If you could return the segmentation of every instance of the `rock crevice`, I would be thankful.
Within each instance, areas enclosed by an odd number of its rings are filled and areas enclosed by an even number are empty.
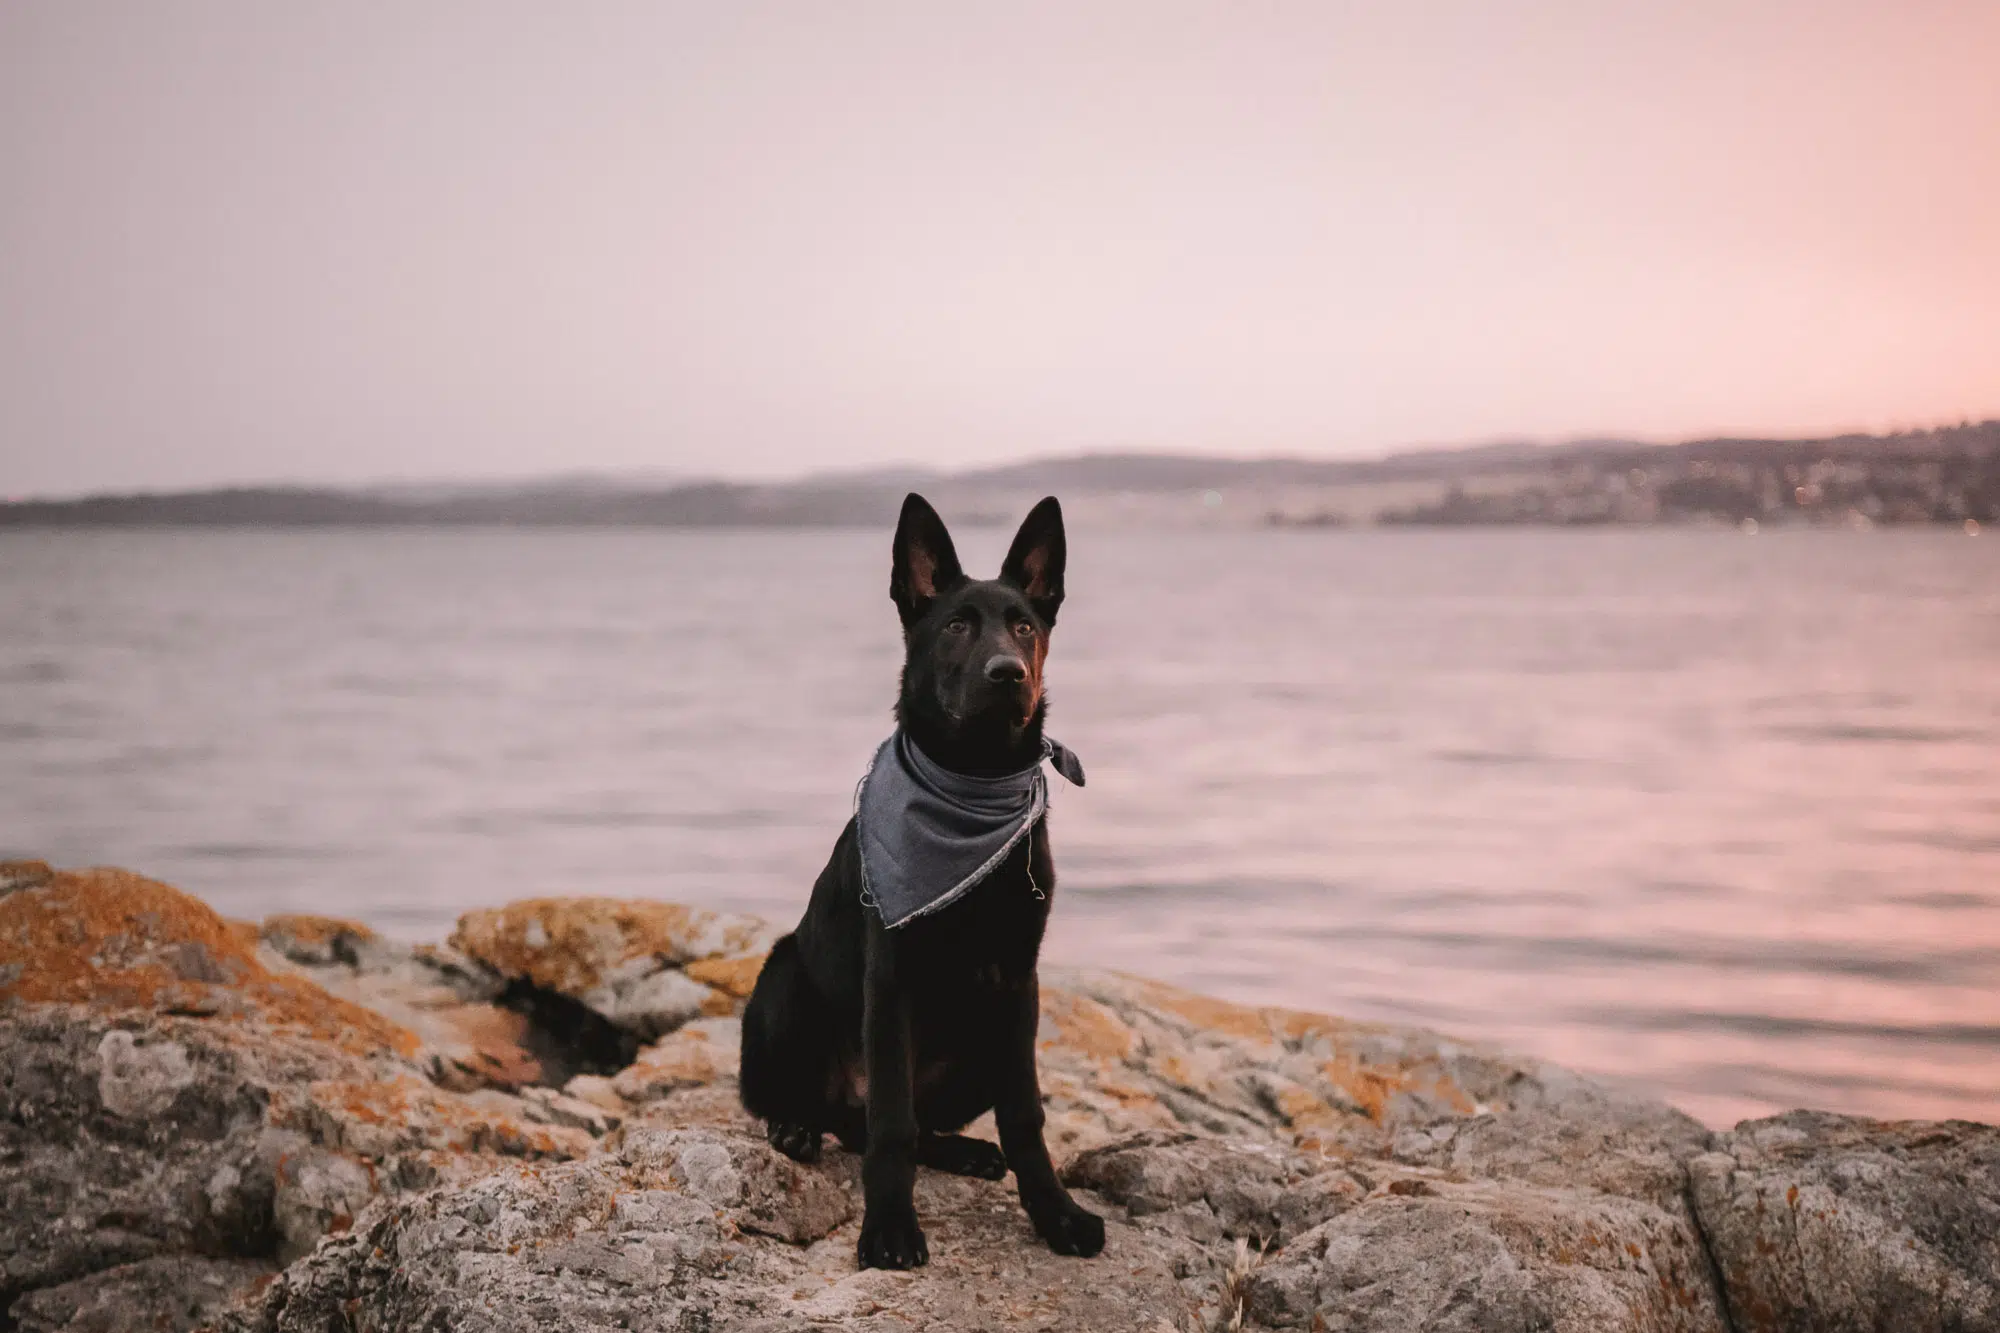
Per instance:
[[[1717,1296],[1717,1314],[1726,1333],[1749,1333],[1737,1318],[1733,1309],[1728,1284],[1724,1281],[1722,1268],[1717,1256],[1714,1242],[1710,1235],[1694,1192],[1692,1178],[1687,1178],[1684,1184],[1683,1202],[1700,1245],[1709,1283]]]

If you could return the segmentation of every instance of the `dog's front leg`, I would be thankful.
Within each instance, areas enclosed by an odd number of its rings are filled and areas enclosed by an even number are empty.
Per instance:
[[[1036,1062],[1035,1043],[1039,1014],[1038,982],[1032,975],[1015,988],[1014,1002],[1005,1025],[1002,1082],[995,1112],[1003,1153],[1015,1174],[1022,1204],[1037,1232],[1057,1254],[1096,1256],[1104,1246],[1105,1230],[1102,1219],[1075,1203],[1057,1178],[1044,1139],[1044,1115]]]
[[[857,1257],[862,1268],[906,1269],[928,1263],[927,1245],[913,1206],[917,1128],[915,1113],[909,998],[895,978],[887,940],[872,940],[864,979],[863,1054],[866,1082],[867,1146],[863,1161],[864,1215]]]

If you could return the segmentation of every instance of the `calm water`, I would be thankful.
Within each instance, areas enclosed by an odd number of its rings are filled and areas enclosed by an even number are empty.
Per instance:
[[[1613,532],[1075,534],[1071,588],[1050,667],[1056,733],[1086,760],[1091,786],[1057,791],[1054,831],[1065,887],[1049,953],[1144,972],[1236,998],[1438,1026],[1646,1083],[1714,1123],[1798,1102],[1889,1115],[2000,1117],[2000,540],[1940,534]],[[129,865],[183,885],[239,917],[293,909],[352,915],[407,937],[440,937],[463,908],[539,894],[648,895],[792,917],[849,808],[854,779],[887,726],[899,645],[887,592],[887,536],[860,532],[158,532],[0,533],[0,853]],[[960,534],[971,567],[995,568],[1005,533]]]

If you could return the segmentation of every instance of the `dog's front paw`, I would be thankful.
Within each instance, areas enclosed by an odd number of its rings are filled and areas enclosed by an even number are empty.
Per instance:
[[[1102,1251],[1105,1241],[1105,1226],[1102,1218],[1065,1199],[1062,1206],[1034,1215],[1031,1219],[1038,1233],[1055,1253],[1083,1257],[1094,1257]]]
[[[810,1164],[817,1162],[821,1156],[822,1136],[820,1131],[799,1125],[771,1122],[767,1127],[767,1138],[770,1144],[789,1157],[801,1163]]]
[[[1001,1149],[990,1142],[958,1135],[932,1135],[920,1141],[917,1154],[920,1164],[955,1175],[991,1180],[1001,1180],[1008,1172],[1008,1163]]]
[[[857,1249],[860,1268],[906,1269],[926,1265],[929,1259],[926,1239],[912,1208],[886,1217],[872,1210],[864,1218]]]

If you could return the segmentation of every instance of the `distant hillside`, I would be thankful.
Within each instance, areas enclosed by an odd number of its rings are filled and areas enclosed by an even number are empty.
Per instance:
[[[957,474],[946,479],[955,483],[1021,489],[1145,492],[1206,489],[1236,485],[1271,486],[1341,486],[1392,480],[1435,479],[1469,472],[1541,467],[1553,460],[1599,450],[1627,451],[1651,447],[1627,441],[1590,441],[1550,445],[1509,442],[1463,448],[1407,452],[1376,460],[1311,460],[1288,458],[1242,458],[1133,453],[1107,453],[1031,461]]]
[[[524,525],[547,526],[792,526],[870,524],[895,515],[903,491],[887,487],[826,484],[779,486],[702,482],[655,490],[540,488],[530,486],[429,498],[306,488],[232,488],[198,492],[93,496],[70,501],[23,501],[0,505],[0,525],[175,526],[377,526]]]
[[[1799,440],[1710,439],[1663,446],[1608,439],[1547,446],[1517,443],[1402,454],[1366,462],[1224,458],[1138,453],[1088,454],[944,474],[896,468],[765,484],[569,476],[538,482],[336,489],[267,487],[0,502],[0,526],[885,526],[893,522],[904,491],[918,487],[957,523],[1007,523],[1041,494],[1056,493],[1081,523],[1124,526],[1662,522],[1711,520],[1940,522],[2000,520],[2000,420],[1923,432]]]
[[[1377,523],[1412,525],[1536,525],[1724,523],[1755,530],[1765,525],[1955,524],[1973,532],[2000,519],[2000,420],[1889,436],[1852,435],[1814,440],[1709,439],[1662,447],[1606,446],[1571,451],[1539,468],[1504,480],[1455,478],[1440,497],[1376,511]]]

